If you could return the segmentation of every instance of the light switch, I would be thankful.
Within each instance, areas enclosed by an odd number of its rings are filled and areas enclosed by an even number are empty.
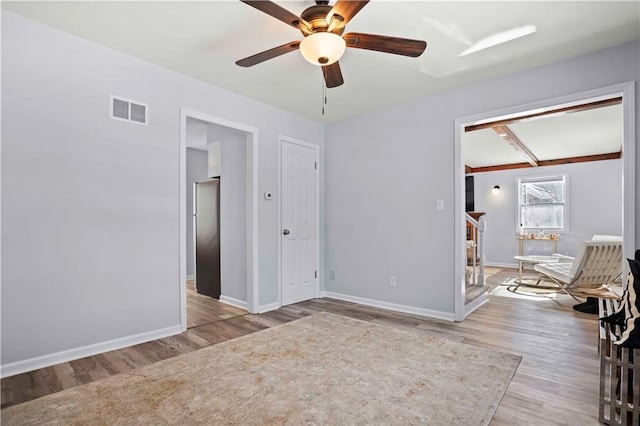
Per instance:
[[[440,211],[444,210],[444,200],[442,199],[438,199],[436,203],[436,209]]]

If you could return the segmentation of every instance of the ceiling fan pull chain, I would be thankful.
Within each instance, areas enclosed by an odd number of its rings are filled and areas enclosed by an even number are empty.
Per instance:
[[[326,88],[325,84],[324,75],[321,80],[322,87],[321,94],[321,103],[322,107],[321,107],[323,117],[325,114],[326,94]]]
[[[324,103],[326,106],[327,102],[327,89],[326,85],[323,85],[324,89]]]

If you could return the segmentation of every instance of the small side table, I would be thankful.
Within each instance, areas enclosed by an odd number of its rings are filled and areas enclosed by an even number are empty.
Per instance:
[[[524,255],[523,251],[524,241],[552,241],[554,244],[554,253],[557,253],[557,245],[559,238],[556,233],[554,236],[546,235],[542,237],[536,235],[535,237],[529,236],[532,234],[516,234],[516,238],[518,242],[518,256],[523,256]]]
[[[525,281],[525,278],[523,278],[523,264],[557,263],[561,258],[554,256],[530,255],[528,256],[514,256],[514,260],[518,261],[518,279],[514,280],[517,285],[515,291],[521,285],[535,286],[539,286],[541,279],[539,275],[536,277],[526,278],[532,280],[536,280],[534,283]]]

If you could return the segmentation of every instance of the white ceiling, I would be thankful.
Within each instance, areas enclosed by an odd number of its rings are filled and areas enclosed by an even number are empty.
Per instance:
[[[510,124],[509,127],[540,161],[613,153],[620,152],[622,148],[623,118],[622,105],[619,104],[590,110]],[[488,128],[464,133],[462,137],[463,151],[463,158],[466,165],[473,168],[520,163],[528,163],[526,157],[519,151],[513,148],[506,142],[492,128]]]
[[[329,90],[326,115],[321,115],[321,71],[304,60],[296,51],[249,68],[237,67],[234,61],[303,37],[293,28],[238,1],[176,2],[14,2],[2,1],[2,8],[162,66],[278,107],[321,121],[339,120],[374,109],[461,86],[485,79],[587,53],[640,38],[640,3],[636,1],[538,2],[488,2],[372,1],[347,25],[347,32],[363,32],[427,40],[427,51],[417,59],[349,48],[340,62],[346,84]],[[477,41],[492,34],[528,24],[537,25],[538,32],[461,58],[457,55]],[[297,14],[314,3],[310,1],[277,1],[280,5]]]

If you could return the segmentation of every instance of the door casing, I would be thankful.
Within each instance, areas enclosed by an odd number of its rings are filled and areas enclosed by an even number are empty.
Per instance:
[[[187,117],[241,131],[248,134],[247,139],[247,215],[246,219],[247,229],[247,295],[246,308],[249,313],[259,313],[259,264],[258,241],[258,150],[258,129],[247,125],[185,108],[180,108],[179,181],[179,285],[180,323],[181,331],[187,331],[186,276],[186,191],[186,139]]]
[[[560,106],[566,106],[622,96],[623,116],[623,142],[622,146],[623,156],[622,166],[623,188],[623,249],[626,257],[633,257],[636,235],[635,222],[636,218],[635,197],[635,177],[636,159],[635,146],[636,142],[635,99],[635,82],[632,81],[540,101],[454,119],[454,253],[454,321],[462,321],[470,312],[466,312],[465,299],[464,265],[466,261],[465,254],[465,221],[464,217],[465,203],[464,172],[461,139],[465,126],[475,124],[502,117],[523,113],[528,111],[550,109]]]

